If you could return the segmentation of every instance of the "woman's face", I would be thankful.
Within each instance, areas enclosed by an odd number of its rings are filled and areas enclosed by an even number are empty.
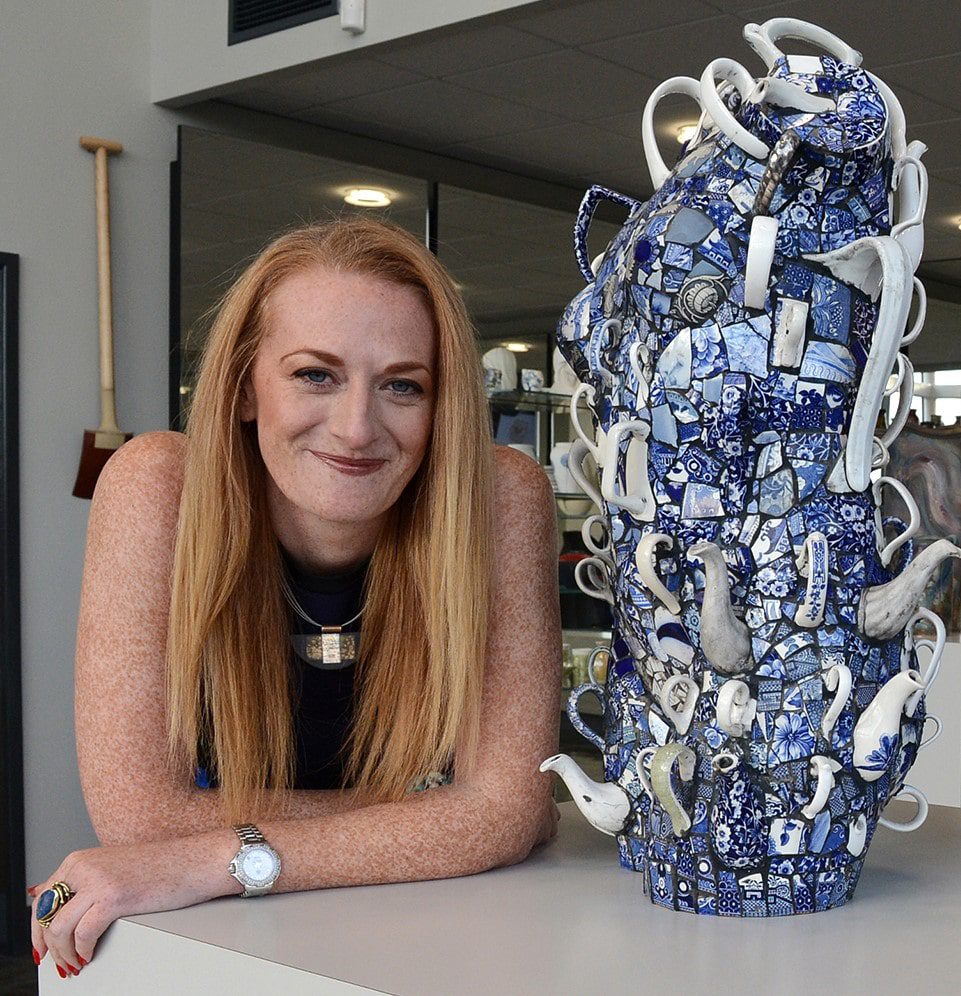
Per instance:
[[[266,305],[267,333],[261,344],[239,402],[242,421],[256,420],[260,450],[272,481],[271,498],[274,510],[309,532],[317,519],[332,523],[369,523],[380,518],[397,500],[424,458],[431,432],[435,389],[435,336],[431,314],[421,294],[413,288],[363,274],[337,272],[318,265],[290,276],[274,289]]]

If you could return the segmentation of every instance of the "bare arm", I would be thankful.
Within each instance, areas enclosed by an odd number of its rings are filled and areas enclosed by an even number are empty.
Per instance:
[[[174,538],[182,484],[185,437],[173,432],[152,432],[134,438],[112,456],[99,479],[90,510],[77,637],[75,681],[75,720],[80,777],[89,814],[101,844],[133,843],[192,835],[223,826],[218,790],[197,789],[188,772],[171,773],[165,765],[164,661]],[[315,818],[349,811],[353,801],[341,790],[293,791],[285,793],[290,819]]]
[[[544,836],[545,815],[553,805],[551,777],[538,771],[539,762],[557,750],[560,629],[556,563],[556,520],[552,490],[543,472],[529,457],[498,447],[494,578],[482,706],[480,760],[471,780],[413,795],[401,802],[304,815],[303,819],[263,822],[259,826],[282,857],[283,872],[274,889],[281,891],[466,875],[522,860]],[[175,784],[158,760],[163,735],[161,669],[156,665],[169,604],[155,595],[169,571],[171,524],[154,510],[165,502],[123,493],[123,482],[107,480],[107,494],[117,493],[111,509],[92,510],[78,649],[78,746],[85,797],[103,843],[131,842],[125,825],[130,813],[147,817],[140,841],[163,839],[164,854],[176,853],[202,898],[241,891],[225,870],[238,845],[235,835],[219,821],[213,801],[197,790]],[[144,551],[144,562],[158,565],[153,576],[137,577],[138,591],[129,577],[114,594],[123,604],[105,614],[110,625],[98,624],[97,601],[89,596],[106,584],[97,574],[125,576],[122,555],[100,549],[100,535],[113,531],[95,517],[146,503],[140,513],[125,512],[125,520],[139,525],[117,541]],[[338,806],[339,793],[294,793],[318,798],[317,806]],[[185,827],[206,818],[218,829],[198,833]],[[102,664],[105,646],[112,656],[112,667]],[[127,756],[135,757],[135,769],[121,767]],[[143,629],[139,635],[132,627],[131,618]],[[91,723],[87,709],[100,719]]]
[[[556,521],[552,490],[542,470],[527,457],[498,447],[496,465],[496,545],[493,593],[482,694],[480,752],[474,771],[458,771],[455,784],[408,796],[400,802],[372,805],[342,813],[260,822],[260,827],[281,857],[282,871],[273,888],[279,892],[463,876],[523,860],[553,829],[550,775],[539,773],[539,762],[557,750],[560,632],[556,561]],[[75,895],[43,930],[35,918],[39,896],[35,898],[30,933],[39,958],[49,949],[55,961],[73,966],[89,961],[103,931],[120,916],[179,908],[242,890],[226,869],[239,844],[231,829],[223,828],[190,835],[71,852],[42,887],[69,881]],[[136,757],[136,771],[162,792],[164,809],[152,817],[154,830],[179,818],[170,810],[178,790],[135,739],[136,727],[123,707],[118,713],[119,736],[110,727],[102,710],[96,714],[107,738],[104,755],[89,735],[96,724],[78,727],[84,791],[100,834],[123,833],[119,815],[125,810],[156,814],[133,779],[97,769],[100,759],[122,760],[126,749]],[[85,609],[78,681],[83,689],[106,691],[119,691],[127,711],[138,706],[125,671],[111,672],[90,649],[98,643],[91,600],[85,571]],[[131,637],[122,627],[123,614],[107,608],[109,640]],[[120,544],[145,541],[150,549],[151,526],[140,526],[132,540],[121,531]],[[109,556],[94,546],[91,578]],[[111,775],[118,785],[116,806],[106,794]],[[162,726],[148,711],[149,729],[157,736]],[[143,649],[135,640],[129,653],[135,658]],[[106,529],[94,521],[93,541]],[[134,665],[150,674],[150,661]]]
[[[258,824],[270,843],[280,853],[283,867],[275,892],[455,877],[522,861],[543,838],[544,816],[553,803],[550,777],[538,771],[539,762],[557,751],[560,668],[560,625],[556,561],[556,524],[553,494],[545,475],[528,457],[498,448],[497,543],[488,655],[483,696],[480,762],[471,779],[410,796],[401,802],[373,805],[351,812],[296,821],[275,821]],[[228,828],[173,842],[204,898],[240,892],[242,888],[225,870],[239,843]]]

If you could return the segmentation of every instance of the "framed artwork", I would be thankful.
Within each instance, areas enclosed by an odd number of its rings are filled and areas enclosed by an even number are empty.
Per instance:
[[[25,901],[23,770],[21,687],[18,426],[18,256],[0,252],[0,447],[2,451],[0,462],[0,753],[0,938],[0,951],[4,954],[22,954],[29,939],[28,908]]]

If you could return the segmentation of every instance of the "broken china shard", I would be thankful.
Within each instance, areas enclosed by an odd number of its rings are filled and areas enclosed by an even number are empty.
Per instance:
[[[889,447],[911,408],[913,370],[901,348],[919,334],[925,294],[917,278],[927,186],[922,143],[906,144],[903,111],[888,87],[861,66],[861,55],[818,26],[780,17],[745,29],[745,38],[768,67],[759,80],[732,59],[715,59],[699,79],[677,77],[656,88],[643,115],[643,138],[656,193],[645,204],[597,186],[586,194],[575,227],[575,255],[588,286],[569,304],[557,330],[560,348],[581,382],[571,402],[576,437],[569,466],[601,512],[586,527],[593,556],[578,564],[578,584],[613,607],[613,646],[606,681],[576,688],[568,707],[573,722],[603,753],[605,781],[595,783],[565,754],[547,759],[540,769],[556,771],[591,824],[617,838],[621,864],[639,871],[654,903],[678,910],[734,916],[772,916],[829,909],[850,899],[877,823],[909,830],[923,822],[927,801],[903,781],[923,741],[926,691],[936,674],[945,637],[942,623],[918,603],[936,563],[961,551],[943,540],[914,557],[915,504],[901,483],[885,475]],[[701,106],[700,126],[672,170],[663,163],[654,140],[653,108],[666,93],[685,93]],[[619,202],[630,214],[602,256],[591,262],[585,248],[592,212],[602,198]],[[604,736],[587,729],[576,708],[589,691],[603,701]],[[894,824],[880,814],[899,793],[914,797],[919,813],[910,823]],[[879,515],[882,488],[898,489],[910,511],[909,522]],[[784,55],[781,38],[799,38],[825,55]],[[877,429],[882,402],[895,410],[885,430]],[[918,317],[908,325],[914,295]]]

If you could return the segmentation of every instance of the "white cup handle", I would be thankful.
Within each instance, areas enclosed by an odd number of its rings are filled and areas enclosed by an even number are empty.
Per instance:
[[[571,422],[577,434],[587,447],[600,467],[603,461],[602,450],[594,438],[586,433],[580,420],[578,403],[582,395],[587,396],[588,404],[593,406],[595,399],[595,392],[592,385],[581,382],[572,394],[570,404]]]
[[[938,615],[925,607],[920,605],[907,624],[906,629],[914,643],[915,648],[923,646],[932,651],[932,657],[921,677],[923,688],[909,697],[904,706],[904,712],[906,716],[913,717],[922,695],[926,694],[936,679],[940,669],[942,655],[946,641],[946,629],[943,622]],[[914,627],[921,618],[927,619],[935,628],[935,639],[933,643],[929,640],[920,640],[914,641],[913,632]]]
[[[920,526],[920,513],[915,501],[905,485],[898,479],[887,476],[881,476],[871,485],[875,501],[880,509],[881,503],[881,490],[886,484],[894,488],[903,500],[909,512],[910,520],[906,529],[879,550],[880,562],[886,567],[890,565],[892,557],[897,550],[917,533]],[[883,540],[883,535],[879,535],[878,539],[879,543]]]
[[[606,436],[601,481],[601,492],[606,501],[628,511],[639,521],[648,522],[655,520],[656,501],[648,479],[647,450],[647,440],[651,428],[648,422],[637,418],[620,422],[612,426]],[[637,480],[628,480],[629,492],[621,493],[618,489],[617,473],[619,464],[619,450],[622,438],[627,433],[631,438],[628,445],[628,452],[633,441],[638,448],[634,451],[639,457],[639,466],[635,467]],[[624,467],[625,479],[628,475],[629,465],[626,459]]]
[[[705,69],[701,77],[700,85],[701,105],[720,130],[752,158],[761,161],[766,160],[770,152],[770,147],[739,123],[722,101],[717,89],[717,77],[731,82],[745,101],[750,97],[758,84],[743,66],[731,59],[721,58],[712,61]]]
[[[638,383],[637,403],[640,408],[646,408],[648,404],[650,383],[643,366],[650,364],[650,350],[644,343],[638,340],[631,345],[628,355],[630,367]]]
[[[820,48],[840,61],[856,66],[860,66],[862,59],[861,54],[835,35],[820,26],[792,17],[778,17],[767,20],[763,24],[751,23],[745,26],[743,33],[747,42],[764,61],[769,70],[785,54],[775,43],[782,38],[793,38]]]
[[[605,683],[598,681],[594,668],[598,657],[601,653],[608,654],[608,659],[609,665],[612,655],[612,648],[603,645],[594,648],[589,656],[588,660],[587,669],[590,682],[595,684],[603,688]]]
[[[779,225],[776,219],[768,215],[757,215],[752,219],[745,272],[744,303],[746,307],[760,310],[764,310],[770,275],[773,264]]]
[[[583,469],[583,460],[592,452],[583,439],[577,438],[571,445],[568,457],[568,468],[576,483],[581,489],[592,501],[598,509],[603,510],[604,506],[602,496],[589,479]]]
[[[635,548],[634,560],[638,576],[653,596],[661,601],[672,615],[678,615],[682,609],[677,596],[666,587],[657,574],[654,563],[654,554],[656,546],[663,543],[669,550],[673,549],[674,541],[669,534],[653,532],[642,535]]]
[[[655,796],[651,782],[651,778],[650,774],[645,767],[645,761],[654,756],[659,748],[654,745],[643,748],[638,753],[635,758],[634,767],[641,785],[643,789],[651,801],[655,802]]]
[[[606,566],[603,561],[596,557],[590,557],[579,560],[576,564],[574,570],[575,580],[581,590],[585,595],[614,604],[614,598],[611,589]]]
[[[935,733],[927,738],[920,741],[917,750],[919,751],[934,742],[942,732],[943,724],[940,718],[934,714],[928,713],[925,718],[925,724],[929,719],[936,725]]]
[[[913,365],[905,353],[897,353],[898,370],[896,386],[891,389],[890,394],[894,390],[898,390],[898,402],[896,410],[890,424],[880,440],[885,447],[889,447],[903,429],[911,410],[914,394],[913,386],[914,370]],[[923,324],[923,313],[920,317]]]
[[[659,151],[654,130],[654,112],[659,101],[668,94],[680,94],[688,96],[695,100],[702,112],[700,92],[700,85],[696,79],[679,76],[668,79],[655,88],[645,106],[642,118],[642,141],[646,159],[654,190],[662,186],[671,171],[666,165]]]
[[[598,514],[594,514],[585,519],[581,528],[581,534],[583,542],[590,553],[607,563],[609,567],[613,567],[613,560],[611,544],[610,529],[605,516]],[[603,528],[606,542],[599,544],[594,541],[591,530],[594,525],[599,525]]]
[[[896,798],[905,795],[912,797],[917,805],[917,812],[914,818],[910,821],[902,823],[879,817],[878,823],[889,829],[901,832],[909,832],[917,829],[924,823],[928,813],[928,801],[924,793],[918,788],[905,784],[898,793]]]
[[[830,739],[831,733],[850,696],[853,680],[850,669],[845,664],[838,664],[831,667],[823,673],[822,678],[826,688],[830,691],[835,693],[830,705],[823,715],[821,726],[821,732],[826,739]]]
[[[914,290],[917,294],[919,303],[917,316],[911,330],[906,333],[901,340],[901,346],[906,346],[916,340],[921,331],[926,318],[927,300],[926,290],[920,278],[915,275],[913,278]]]
[[[923,223],[928,193],[928,176],[926,168],[917,155],[904,155],[895,162],[892,182],[895,189],[901,189],[904,184],[903,197],[907,204],[902,203],[899,208],[910,207],[913,211],[904,219],[899,214],[897,222],[890,231],[891,237],[898,239],[909,229]],[[905,170],[910,170],[911,175],[906,178]]]

